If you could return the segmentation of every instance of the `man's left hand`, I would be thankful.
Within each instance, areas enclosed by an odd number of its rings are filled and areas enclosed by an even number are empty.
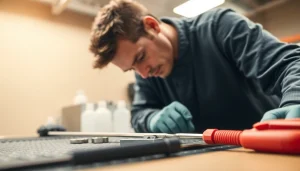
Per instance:
[[[271,110],[265,113],[261,121],[264,121],[278,119],[287,119],[296,118],[300,118],[300,105],[293,105],[289,106]]]

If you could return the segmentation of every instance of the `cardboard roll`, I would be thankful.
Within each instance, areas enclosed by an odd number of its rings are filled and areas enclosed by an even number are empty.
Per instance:
[[[93,137],[92,139],[91,137],[91,142],[95,144],[106,143],[110,142],[109,141],[108,137]]]

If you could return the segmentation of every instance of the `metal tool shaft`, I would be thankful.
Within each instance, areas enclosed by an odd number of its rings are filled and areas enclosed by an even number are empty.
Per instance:
[[[72,132],[54,131],[49,131],[48,134],[50,136],[92,136],[117,137],[138,137],[151,136],[155,136],[159,138],[167,138],[171,137],[186,138],[202,138],[202,134],[190,134],[180,133],[176,134],[158,133],[122,133],[104,132]]]

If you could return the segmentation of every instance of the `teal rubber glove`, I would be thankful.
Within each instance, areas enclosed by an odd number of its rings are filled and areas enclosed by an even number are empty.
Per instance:
[[[193,132],[195,128],[192,122],[192,116],[190,112],[185,106],[178,102],[172,102],[172,103],[165,107],[160,111],[153,116],[148,119],[148,128],[151,132],[170,133],[184,133]]]
[[[261,121],[264,121],[278,119],[285,119],[300,118],[300,105],[292,105],[290,106],[284,107],[272,110],[269,111],[265,113]]]

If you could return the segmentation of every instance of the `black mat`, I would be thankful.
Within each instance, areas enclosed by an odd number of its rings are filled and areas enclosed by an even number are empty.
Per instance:
[[[11,168],[15,168],[17,170],[74,170],[86,168],[90,168],[101,167],[109,165],[114,165],[126,163],[138,162],[151,160],[155,160],[168,157],[177,157],[196,154],[205,153],[213,151],[227,150],[228,149],[235,148],[235,146],[221,146],[199,147],[190,149],[167,155],[163,154],[154,155],[123,159],[119,160],[113,160],[102,162],[92,163],[84,165],[73,165],[68,159],[72,157],[72,153],[77,150],[91,150],[96,149],[116,146],[120,146],[119,140],[125,138],[115,137],[109,137],[109,143],[98,144],[94,144],[90,142],[83,144],[70,144],[70,139],[79,137],[66,137],[56,136],[50,137],[18,139],[0,139],[0,170]],[[198,143],[202,141],[201,139],[181,139],[182,144]],[[38,165],[39,161],[42,161],[42,165]],[[43,161],[46,161],[47,165]]]

